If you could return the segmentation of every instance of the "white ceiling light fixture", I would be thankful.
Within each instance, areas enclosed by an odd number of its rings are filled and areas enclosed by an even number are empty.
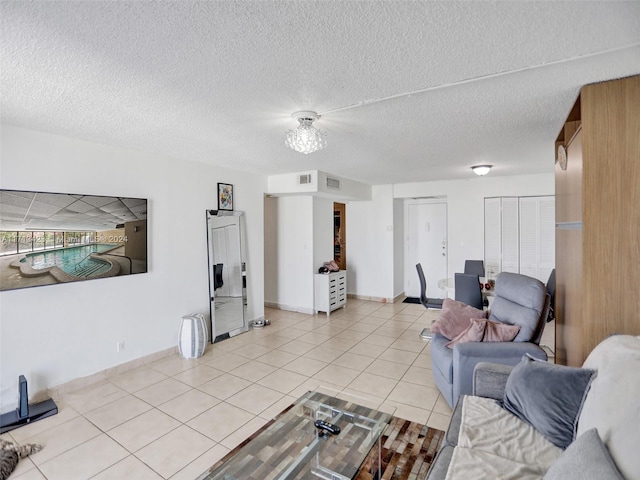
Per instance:
[[[476,175],[483,176],[487,174],[491,169],[493,165],[475,165],[477,166],[472,166],[471,168]]]
[[[319,130],[313,127],[312,123],[321,117],[316,112],[308,111],[300,111],[292,114],[292,118],[297,119],[300,125],[295,129],[287,131],[285,140],[285,144],[290,148],[301,153],[306,154],[312,153],[327,146],[326,133]]]

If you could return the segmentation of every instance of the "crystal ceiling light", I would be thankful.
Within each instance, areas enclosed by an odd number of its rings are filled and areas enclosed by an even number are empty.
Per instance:
[[[316,112],[306,111],[300,111],[292,114],[292,118],[297,119],[300,125],[295,129],[287,131],[285,140],[285,144],[290,148],[301,153],[306,154],[312,153],[327,146],[326,133],[319,130],[312,126],[312,123],[321,117]]]
[[[487,174],[491,169],[493,165],[475,165],[477,166],[472,166],[471,168],[476,175],[483,176]]]

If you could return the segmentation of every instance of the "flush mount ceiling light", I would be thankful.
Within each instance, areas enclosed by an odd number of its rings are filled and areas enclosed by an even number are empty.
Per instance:
[[[306,111],[300,111],[292,114],[292,118],[297,119],[300,125],[295,129],[287,131],[285,140],[285,144],[290,148],[301,153],[306,154],[312,153],[327,146],[326,133],[319,130],[313,127],[312,123],[321,117],[316,112]]]
[[[487,174],[491,169],[493,165],[475,165],[477,166],[472,166],[471,168],[476,175],[483,176]]]

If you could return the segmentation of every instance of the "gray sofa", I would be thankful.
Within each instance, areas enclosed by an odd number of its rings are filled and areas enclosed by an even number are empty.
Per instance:
[[[489,320],[491,321],[520,326],[520,331],[512,342],[479,342],[459,343],[451,349],[446,346],[450,339],[438,333],[434,334],[431,343],[431,355],[435,383],[452,409],[460,396],[471,394],[473,370],[479,362],[490,362],[516,366],[524,354],[529,354],[542,360],[547,360],[547,353],[538,345],[546,322],[549,306],[549,296],[543,283],[536,279],[524,275],[502,272],[496,278],[495,295],[491,306]]]
[[[425,480],[452,480],[476,478],[517,480],[640,480],[640,456],[637,451],[640,440],[640,344],[640,336],[618,335],[607,338],[594,349],[580,369],[560,366],[524,358],[516,367],[480,362],[473,373],[473,396],[461,396],[453,413],[444,442]],[[508,411],[517,392],[521,401],[518,412]],[[560,440],[553,434],[559,428],[566,437]],[[526,397],[522,397],[522,387],[530,390]],[[581,378],[582,384],[572,383],[574,378]]]

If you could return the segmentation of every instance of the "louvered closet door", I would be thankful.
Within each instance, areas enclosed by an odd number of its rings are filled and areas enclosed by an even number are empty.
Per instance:
[[[519,235],[519,222],[518,197],[504,197],[502,200],[502,271],[514,273],[519,273],[521,264],[520,256]]]
[[[519,202],[520,224],[520,273],[529,276],[536,278],[545,284],[555,264],[555,204],[554,197],[522,197]]]

